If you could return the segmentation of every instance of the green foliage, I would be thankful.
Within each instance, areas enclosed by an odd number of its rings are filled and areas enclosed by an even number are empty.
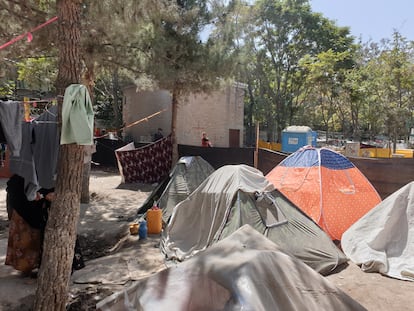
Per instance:
[[[347,52],[346,57],[342,58],[341,63],[336,63],[337,67],[352,67],[352,52],[354,48],[347,28],[338,28],[334,23],[311,11],[308,1],[261,0],[245,10],[242,35],[241,39],[244,51],[243,68],[245,80],[252,88],[252,93],[257,105],[255,112],[256,119],[267,124],[270,133],[276,130],[280,140],[281,131],[296,119],[296,114],[302,109],[309,91],[309,84],[305,84],[307,72],[300,64],[301,59],[308,56],[315,57],[320,53],[330,50],[336,53]]]
[[[310,90],[306,99],[316,104],[313,108],[317,106],[325,131],[329,131],[331,127],[335,127],[334,120],[342,116],[337,114],[340,112],[345,113],[341,109],[341,96],[340,96],[345,79],[345,75],[346,69],[341,67],[344,62],[344,60],[349,59],[349,52],[335,52],[330,49],[325,52],[322,52],[313,57],[306,55],[299,63],[301,67],[307,73],[305,83],[307,88]],[[343,115],[341,119],[345,120],[346,119]]]
[[[4,0],[0,0],[0,17],[3,22],[0,26],[0,39],[3,44],[37,27],[56,15],[55,6],[55,1],[40,0],[24,0],[20,1]],[[19,60],[28,57],[37,57],[40,55],[53,55],[56,53],[55,44],[57,26],[49,25],[32,33],[33,39],[29,44],[27,37],[25,37],[0,51],[0,56],[15,60]]]
[[[118,70],[111,72],[108,70],[101,70],[97,77],[94,87],[94,102],[95,118],[107,123],[103,124],[108,128],[113,128],[118,129],[122,127],[122,86],[123,86],[130,82],[125,72],[118,72]]]
[[[24,59],[17,63],[18,73],[18,81],[24,81],[26,88],[34,90],[44,91],[48,92],[54,90],[54,83],[57,75],[56,58],[37,57],[39,58],[30,58]]]
[[[372,137],[379,134],[385,135],[391,138],[395,143],[397,139],[409,137],[409,127],[414,125],[413,121],[413,109],[414,99],[412,94],[412,90],[414,86],[414,67],[413,60],[414,54],[413,43],[408,41],[396,32],[393,36],[392,40],[384,40],[379,44],[366,44],[361,49],[361,55],[358,68],[360,79],[359,85],[355,84],[355,87],[359,89],[362,95],[358,99],[362,105],[360,113],[362,128],[368,135]]]
[[[3,81],[0,85],[0,97],[7,97],[5,98],[13,97],[15,88],[15,82],[10,80],[8,81]]]
[[[214,20],[213,12],[209,11],[206,0],[192,0],[190,1],[178,1],[162,7],[157,16],[158,20],[152,20],[151,33],[146,37],[148,49],[145,55],[147,57],[143,64],[143,73],[140,78],[146,77],[155,82],[156,86],[169,90],[178,95],[200,91],[207,91],[217,86],[218,78],[224,75],[224,69],[230,68],[224,65],[227,59],[222,44],[221,46],[212,40],[203,41],[200,36],[203,29]]]
[[[122,87],[134,81],[140,89],[162,88],[170,90],[177,97],[192,92],[212,90],[228,79],[235,79],[248,85],[245,110],[247,130],[251,130],[257,120],[261,122],[261,128],[267,127],[270,137],[275,137],[285,126],[295,124],[308,125],[315,129],[331,129],[355,137],[385,134],[396,139],[407,135],[408,128],[414,125],[414,108],[412,90],[414,85],[413,44],[396,32],[391,39],[356,45],[347,27],[340,27],[320,14],[312,12],[308,0],[259,0],[255,2],[239,0],[226,1],[222,0],[133,1],[117,0],[93,0],[82,3],[82,61],[92,80],[96,79],[95,90],[98,115],[103,114],[115,124],[120,124],[119,98]],[[19,63],[19,77],[29,88],[51,88],[56,74],[56,25],[51,25],[34,33],[32,42],[23,39],[0,51],[1,56]],[[4,43],[55,16],[56,1],[38,0],[11,1],[0,0],[0,15],[5,22],[0,27],[0,38]],[[1,91],[8,95],[14,88],[13,83],[5,82]],[[8,69],[4,80],[14,80],[13,71]],[[115,72],[119,73],[119,80],[114,78]]]
[[[285,126],[295,124],[308,125],[315,129],[327,129],[344,132],[345,136],[355,138],[385,134],[392,137],[400,137],[406,135],[409,125],[414,124],[412,91],[413,83],[413,61],[412,44],[396,33],[392,40],[384,40],[379,44],[371,42],[365,45],[354,44],[354,38],[349,35],[349,28],[340,27],[320,14],[311,12],[308,1],[259,0],[252,5],[237,2],[239,16],[232,20],[233,29],[231,38],[237,50],[239,79],[248,84],[249,99],[246,105],[246,124],[253,127],[255,119],[261,122],[261,128],[268,127],[269,136],[274,138],[273,131],[280,133]],[[220,28],[223,32],[232,28],[227,25]]]

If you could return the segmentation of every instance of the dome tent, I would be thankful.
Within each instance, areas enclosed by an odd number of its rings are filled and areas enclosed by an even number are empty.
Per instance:
[[[280,163],[266,175],[267,179],[279,190],[297,206],[315,221],[334,240],[341,240],[342,234],[353,224],[381,201],[379,194],[359,169],[346,157],[328,148],[315,148],[306,146],[293,153]]]
[[[156,202],[157,206],[162,209],[162,218],[164,222],[167,222],[171,215],[173,208],[180,202],[188,197],[215,169],[205,160],[200,156],[184,156],[179,159],[167,178],[156,188],[144,203],[142,207],[139,209],[138,214],[145,213]]]
[[[304,262],[315,270],[322,274],[329,274],[338,266],[346,262],[346,257],[334,244],[322,229],[318,227],[315,223],[269,183],[260,171],[247,165],[228,165],[220,168],[213,173],[186,199],[175,206],[170,220],[162,235],[161,242],[161,248],[167,259],[183,261],[206,249],[230,235],[242,226],[247,224],[278,245],[285,251]]]

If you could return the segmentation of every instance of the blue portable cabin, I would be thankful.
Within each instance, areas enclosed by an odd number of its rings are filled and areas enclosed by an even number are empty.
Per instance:
[[[315,140],[315,137],[311,128],[307,126],[290,126],[282,131],[282,152],[292,153],[297,151],[298,149],[307,145],[313,146]]]
[[[312,131],[312,145],[313,147],[317,147],[317,139],[318,133],[316,131]]]

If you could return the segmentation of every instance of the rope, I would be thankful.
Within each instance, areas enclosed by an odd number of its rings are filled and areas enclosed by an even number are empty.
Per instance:
[[[32,38],[32,32],[34,32],[38,30],[51,23],[55,22],[58,18],[59,17],[55,16],[44,23],[38,26],[23,34],[22,34],[6,43],[0,46],[0,50],[22,39],[26,37],[27,35],[28,42],[31,42]]]
[[[127,125],[119,129],[119,130],[123,130],[127,128],[138,124],[142,122],[147,121],[151,118],[166,111],[167,111],[166,107],[165,109],[159,111],[144,118]]]
[[[166,111],[167,111],[166,107],[165,109],[161,110],[146,117],[124,126],[114,131],[117,131],[115,132],[121,131],[125,129],[136,125],[145,121],[147,121],[152,118]],[[100,136],[95,136],[95,138],[102,138],[107,136],[111,133],[106,133]]]

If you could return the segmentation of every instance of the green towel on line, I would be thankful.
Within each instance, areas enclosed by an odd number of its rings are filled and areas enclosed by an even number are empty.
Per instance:
[[[72,84],[66,88],[63,101],[62,112],[61,144],[67,144],[76,143],[80,145],[93,145],[93,128],[94,116],[92,104],[88,90],[84,85],[78,84]]]

